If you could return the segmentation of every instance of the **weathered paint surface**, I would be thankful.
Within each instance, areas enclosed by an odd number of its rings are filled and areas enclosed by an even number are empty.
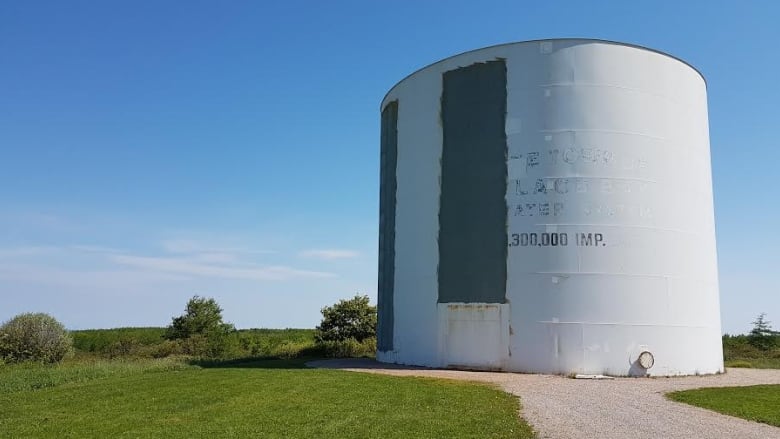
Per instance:
[[[399,101],[393,349],[378,351],[379,360],[418,365],[480,367],[473,358],[485,358],[481,367],[530,372],[625,375],[634,374],[668,375],[722,372],[718,286],[705,82],[698,72],[677,59],[646,49],[595,40],[549,40],[497,46],[449,58],[418,71],[393,88],[382,104]],[[506,303],[463,303],[477,309],[451,309],[439,301],[440,235],[439,223],[444,135],[441,122],[443,77],[447,72],[502,59],[506,62],[506,134],[508,179],[502,191],[507,210]],[[648,371],[637,367],[636,358],[644,349],[652,352],[656,363]],[[501,306],[499,322],[506,318],[506,337],[494,335],[504,330],[491,313],[477,311],[480,306]],[[500,347],[482,346],[488,339],[499,340]]]
[[[438,259],[438,224],[440,181],[440,165],[442,150],[442,129],[430,129],[440,125],[440,102],[442,86],[442,75],[425,76],[383,103],[383,109],[393,100],[399,101],[397,141],[398,155],[397,168],[395,258],[394,295],[393,300],[394,316],[393,349],[378,352],[379,357],[387,361],[407,362],[414,357],[416,364],[437,365],[439,361],[439,347],[437,309],[438,291],[437,275]],[[415,106],[409,108],[404,102]]]
[[[444,366],[448,367],[499,370],[505,369],[508,365],[509,357],[508,345],[509,341],[509,305],[493,303],[442,303],[438,305],[439,311],[440,357]]]
[[[506,67],[503,60],[497,60],[448,71],[443,74],[443,89],[441,103],[443,138],[439,224],[439,303],[468,302],[501,303],[505,302],[507,243],[507,208],[505,197],[507,166],[507,149],[505,129],[506,107]]]
[[[386,106],[382,112],[381,131],[380,188],[379,240],[378,297],[379,318],[377,332],[377,348],[384,351],[393,349],[394,311],[393,303],[395,252],[395,229],[397,180],[396,176],[397,158],[397,133],[398,101],[393,101]]]

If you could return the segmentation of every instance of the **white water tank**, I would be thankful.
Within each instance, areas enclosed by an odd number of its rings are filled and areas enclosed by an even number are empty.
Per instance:
[[[706,89],[704,77],[687,63],[666,54],[634,45],[587,39],[559,39],[506,44],[467,52],[435,63],[408,76],[391,89],[382,102],[378,360],[388,363],[528,372],[660,376],[723,372]]]

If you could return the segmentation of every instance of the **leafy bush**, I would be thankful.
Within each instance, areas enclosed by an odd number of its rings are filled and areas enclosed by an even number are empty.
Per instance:
[[[368,338],[362,341],[358,341],[351,338],[350,339],[337,341],[324,341],[320,343],[325,356],[335,358],[374,357],[376,352],[376,338]]]
[[[300,346],[300,350],[309,350],[315,346],[314,329],[248,329],[238,331],[239,343],[244,356],[259,357],[275,357],[280,356],[280,351],[284,351],[285,356],[291,350],[290,345]]]
[[[140,343],[137,339],[131,338],[123,338],[116,341],[107,347],[106,351],[108,358],[127,357],[139,357],[143,346]]]
[[[164,337],[169,340],[180,340],[183,352],[189,355],[206,358],[221,359],[235,357],[239,350],[238,338],[235,334],[235,329],[233,324],[223,322],[222,309],[213,298],[195,296],[187,302],[184,314],[173,318],[171,324],[166,329]]]
[[[209,359],[230,359],[240,357],[241,353],[238,344],[238,337],[234,334],[228,334],[214,332],[205,334],[195,334],[185,339],[177,340],[183,354],[194,357]]]
[[[267,356],[285,359],[289,359],[298,358],[304,356],[310,355],[316,350],[314,343],[310,342],[302,342],[287,341],[275,347]]]
[[[213,298],[200,297],[196,295],[189,300],[186,306],[184,314],[178,317],[174,317],[171,324],[166,329],[164,336],[168,340],[185,339],[195,335],[225,334],[235,331],[234,325],[223,322],[222,309]]]
[[[376,307],[370,305],[368,296],[357,295],[353,298],[348,300],[342,300],[332,306],[326,307],[321,310],[323,317],[321,324],[316,329],[316,339],[319,343],[345,341],[350,339],[361,342],[367,339],[376,337],[377,311]]]
[[[32,361],[48,363],[57,363],[73,352],[73,343],[69,334],[62,324],[52,317],[43,313],[25,313],[17,316],[0,326],[0,358],[4,358],[8,362],[17,362]]]
[[[180,342],[172,340],[164,340],[159,343],[148,347],[145,349],[145,353],[149,356],[156,359],[179,355],[183,355],[184,352]]]

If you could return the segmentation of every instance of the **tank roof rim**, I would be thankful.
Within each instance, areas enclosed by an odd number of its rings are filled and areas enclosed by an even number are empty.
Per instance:
[[[541,42],[579,41],[588,42],[596,42],[612,44],[627,47],[653,52],[657,54],[662,55],[677,61],[687,66],[697,73],[702,78],[706,90],[707,86],[707,82],[706,78],[700,70],[690,63],[674,55],[660,50],[637,44],[605,39],[593,38],[571,37],[562,37],[558,38],[548,38],[516,41],[501,43],[464,51],[441,59],[426,65],[413,71],[394,84],[386,93],[380,101],[380,112],[382,111],[385,102],[389,95],[403,82],[420,72],[441,63],[457,57],[471,53],[500,47]]]

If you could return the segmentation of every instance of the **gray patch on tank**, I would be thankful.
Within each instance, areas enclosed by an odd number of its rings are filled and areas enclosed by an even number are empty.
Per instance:
[[[441,118],[443,129],[443,150],[441,164],[441,187],[439,221],[439,238],[438,303],[462,302],[506,303],[507,253],[507,207],[505,199],[507,184],[507,142],[505,128],[507,101],[506,81],[506,66],[504,60],[495,60],[448,71],[443,74],[443,88],[441,100]]]
[[[395,260],[395,231],[397,176],[397,135],[398,101],[392,101],[386,105],[382,112],[381,119],[380,193],[378,276],[378,301],[377,347],[378,351],[388,351],[393,349],[394,314],[393,308]]]

